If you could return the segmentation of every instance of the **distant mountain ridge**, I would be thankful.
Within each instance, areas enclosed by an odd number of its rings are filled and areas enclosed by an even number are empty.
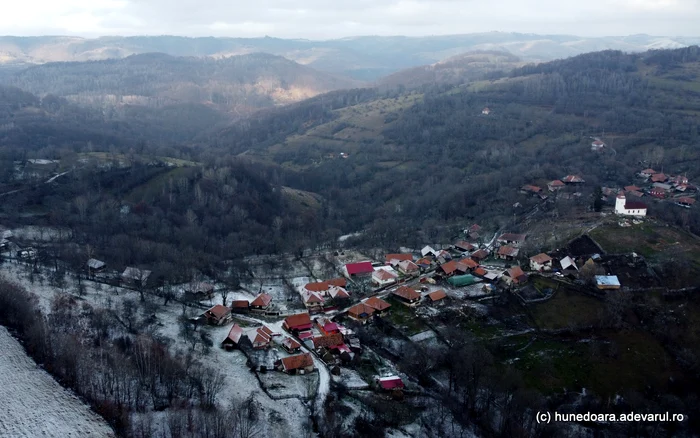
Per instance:
[[[420,37],[389,37],[367,36],[321,41],[269,38],[194,38],[171,36],[105,37],[93,39],[62,36],[22,37],[0,36],[0,64],[41,64],[49,62],[118,59],[141,53],[160,52],[176,56],[223,57],[261,52],[278,55],[319,70],[343,75],[361,80],[374,80],[406,68],[435,63],[466,52],[478,50],[506,51],[526,61],[546,61],[594,51],[610,49],[637,52],[653,49],[678,48],[700,43],[700,37],[671,37],[640,35],[591,38],[563,35],[542,35],[496,32],[470,34]]]
[[[78,103],[105,107],[132,104],[151,107],[161,107],[180,104],[201,104],[243,115],[262,108],[295,102],[334,90],[359,86],[359,82],[318,71],[275,55],[260,53],[228,57],[220,59],[173,56],[161,53],[137,54],[121,59],[82,62],[57,62],[33,66],[7,75],[2,81],[40,96],[51,94],[61,96]]]

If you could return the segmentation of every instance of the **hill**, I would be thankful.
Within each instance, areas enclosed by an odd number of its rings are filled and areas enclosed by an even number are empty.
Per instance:
[[[611,49],[630,51],[643,51],[651,49],[676,48],[700,43],[697,38],[677,38],[642,35],[615,37],[589,38],[565,35],[542,35],[496,32],[422,37],[388,37],[366,36],[323,41],[298,40],[269,38],[191,38],[171,36],[103,37],[92,39],[72,37],[0,37],[0,64],[37,64],[62,61],[83,61],[122,58],[135,54],[161,52],[176,56],[201,56],[217,58],[260,52],[278,55],[319,70],[370,81],[406,68],[435,63],[466,52],[477,50],[495,50],[508,52],[528,61],[543,61],[572,56],[587,52]]]
[[[456,85],[483,78],[489,74],[498,74],[526,64],[516,56],[507,52],[491,51],[476,51],[461,54],[433,64],[406,69],[379,79],[375,84],[379,87],[400,87],[415,88],[423,85],[436,83]]]
[[[700,160],[696,119],[700,108],[700,94],[697,89],[700,60],[697,46],[685,49],[629,54],[616,51],[597,52],[555,62],[525,66],[500,77],[459,85],[438,85],[407,92],[389,91],[335,92],[274,112],[264,113],[220,132],[210,141],[232,153],[244,153],[246,157],[277,164],[305,175],[301,188],[317,192],[335,201],[349,230],[376,227],[373,239],[404,241],[421,225],[432,233],[440,223],[456,223],[467,217],[507,226],[515,216],[525,215],[537,203],[517,193],[521,185],[549,181],[571,174],[582,174],[588,183],[579,201],[544,207],[562,216],[587,210],[594,186],[622,187],[633,182],[642,166],[657,166],[672,174],[686,174],[691,180],[699,178]],[[700,216],[695,208],[680,216],[662,204],[651,203],[652,212],[678,222],[696,231],[700,230]],[[600,154],[590,151],[591,137],[601,137],[612,147]],[[480,112],[486,105],[493,110],[487,117]],[[346,159],[336,159],[342,151],[350,156]]]
[[[260,108],[299,101],[332,90],[356,86],[358,82],[321,73],[278,56],[260,53],[229,57],[221,59],[181,57],[152,53],[132,56],[122,59],[85,62],[51,63],[31,67],[7,76],[5,82],[38,95],[54,94],[79,103],[102,107],[136,105],[158,108],[181,104],[200,104],[230,111],[235,115],[243,115]]]

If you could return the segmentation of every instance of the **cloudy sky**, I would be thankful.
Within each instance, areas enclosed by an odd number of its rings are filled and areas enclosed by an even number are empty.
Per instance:
[[[102,35],[145,35],[228,36],[252,37],[265,35],[289,38],[327,39],[358,35],[430,35],[498,31],[509,31],[547,34],[572,34],[584,36],[626,35],[639,33],[674,36],[700,36],[700,0],[363,0],[46,0],[7,0],[0,9],[0,35],[78,35],[91,37]]]

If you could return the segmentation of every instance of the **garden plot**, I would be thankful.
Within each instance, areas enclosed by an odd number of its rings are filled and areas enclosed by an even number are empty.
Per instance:
[[[102,418],[93,412],[70,391],[61,387],[54,379],[27,356],[22,347],[10,334],[5,327],[0,327],[0,401],[0,436],[18,438],[48,437],[65,438],[96,438],[115,437],[114,433]]]

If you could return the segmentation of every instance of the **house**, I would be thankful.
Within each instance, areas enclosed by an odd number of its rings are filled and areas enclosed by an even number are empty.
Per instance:
[[[549,192],[554,192],[559,190],[563,188],[565,185],[562,181],[557,179],[550,182],[547,184]]]
[[[301,331],[310,329],[312,327],[312,323],[310,317],[308,313],[303,313],[299,314],[291,315],[284,319],[283,328],[288,331],[295,333]]]
[[[488,107],[484,107],[486,108],[482,109],[482,115],[489,115],[491,111]]]
[[[249,302],[246,300],[234,300],[231,304],[231,308],[232,312],[240,313],[249,311]]]
[[[221,342],[221,348],[226,350],[230,350],[234,348],[239,347],[241,341],[244,336],[244,332],[242,327],[235,323],[230,330],[226,338]]]
[[[470,257],[474,260],[478,262],[480,262],[487,258],[489,255],[489,251],[485,249],[481,249],[472,253]]]
[[[429,269],[432,265],[432,261],[428,258],[424,257],[416,261],[416,264],[422,269]]]
[[[458,267],[457,262],[456,260],[452,260],[439,266],[438,270],[442,271],[445,275],[449,276],[454,274]]]
[[[403,273],[405,275],[412,275],[416,274],[420,272],[420,268],[416,264],[411,261],[406,260],[402,260],[404,261],[399,262],[398,267],[399,272]]]
[[[620,193],[616,198],[615,213],[619,215],[632,216],[646,216],[647,212],[647,207],[644,203],[636,201],[627,201],[624,194]]]
[[[375,313],[375,309],[371,307],[364,303],[359,303],[348,310],[348,316],[351,318],[364,323]]]
[[[519,266],[515,266],[505,271],[502,277],[509,285],[514,285],[521,284],[527,282],[527,276]]]
[[[250,304],[250,308],[253,310],[264,310],[268,309],[272,301],[272,296],[266,293],[260,293]]]
[[[299,355],[291,356],[281,359],[275,363],[277,369],[288,374],[303,374],[311,372],[314,370],[313,360],[310,353],[304,353]]]
[[[640,176],[647,177],[647,178],[652,176],[653,175],[659,173],[654,170],[650,168],[643,170],[640,172]]]
[[[345,265],[345,270],[348,277],[352,277],[363,276],[371,275],[374,271],[374,269],[371,262],[365,261],[366,262],[351,263]]]
[[[530,268],[534,271],[551,270],[552,266],[552,258],[545,253],[541,253],[530,258]]]
[[[657,173],[652,175],[651,176],[651,181],[655,183],[661,183],[665,182],[668,178],[665,174],[661,173]]]
[[[654,187],[650,189],[649,194],[652,196],[660,199],[664,199],[666,196],[666,192],[663,188]]]
[[[374,314],[378,315],[382,315],[386,313],[391,306],[390,304],[380,298],[376,297],[371,297],[365,301],[364,304],[374,309]]]
[[[482,227],[477,224],[472,224],[468,229],[464,230],[465,234],[470,237],[474,233],[478,234],[481,231]]]
[[[282,343],[282,346],[285,350],[286,351],[291,354],[298,353],[301,349],[301,344],[294,339],[290,337],[286,337]]]
[[[539,194],[542,190],[540,187],[532,185],[525,185],[521,187],[521,192],[526,194],[528,193],[535,194]]]
[[[323,309],[325,300],[320,294],[313,292],[303,292],[301,295],[303,303],[307,309],[311,312],[312,311],[320,311]]]
[[[673,186],[669,184],[663,183],[654,183],[652,187],[661,189],[667,192],[671,191],[673,188]]]
[[[347,285],[347,279],[343,277],[340,277],[325,281],[331,286],[335,286],[345,288]]]
[[[89,274],[93,274],[104,271],[106,268],[106,263],[102,261],[92,258],[90,258],[87,263],[88,269]]]
[[[500,259],[509,260],[513,260],[517,257],[519,253],[519,249],[508,245],[505,245],[500,247],[497,253],[497,257]]]
[[[327,293],[328,289],[330,288],[330,284],[324,281],[322,282],[314,282],[306,284],[301,292],[312,293],[319,293],[323,294]]]
[[[562,179],[562,182],[566,184],[580,184],[585,183],[584,179],[577,175],[568,175]]]
[[[447,298],[447,296],[444,290],[440,289],[440,290],[435,291],[426,295],[427,299],[431,303],[441,302]]]
[[[151,270],[142,270],[137,268],[131,267],[127,267],[121,276],[123,282],[127,285],[135,287],[146,287],[149,278],[151,274]]]
[[[346,299],[350,297],[350,295],[348,291],[343,287],[337,286],[332,285],[329,289],[328,292],[328,296],[332,299]]]
[[[476,247],[470,243],[465,241],[459,241],[455,243],[454,247],[458,250],[465,252],[474,250]]]
[[[424,257],[430,255],[434,255],[436,252],[433,248],[429,246],[425,246],[421,251],[421,256]]]
[[[594,151],[600,151],[605,148],[606,144],[599,139],[594,140],[591,145],[591,150]]]
[[[599,290],[613,290],[620,289],[621,285],[617,276],[600,276],[596,275],[595,278],[596,285]]]
[[[452,256],[448,251],[444,250],[440,250],[435,253],[435,257],[437,258],[438,262],[443,263],[452,259]]]
[[[477,262],[470,258],[464,258],[458,261],[457,262],[457,270],[462,272],[465,273],[471,270],[475,269],[479,267],[479,265]]]
[[[372,277],[372,281],[377,285],[381,287],[389,285],[397,281],[398,275],[393,272],[383,269],[378,269],[373,272]]]
[[[378,378],[376,381],[379,388],[386,391],[398,390],[404,388],[404,384],[401,379],[397,376],[391,376],[387,377]]]
[[[678,175],[680,176],[670,177],[669,182],[676,186],[681,185],[687,185],[689,182],[687,176],[682,176]]]
[[[410,306],[414,306],[419,304],[420,299],[421,295],[413,289],[406,286],[402,286],[391,292],[391,294],[399,300],[403,304]]]
[[[246,335],[250,341],[254,349],[263,349],[269,347],[272,337],[272,331],[268,327],[264,326],[247,331]]]
[[[498,237],[497,241],[502,244],[508,244],[512,245],[517,246],[523,243],[526,239],[526,234],[505,233]]]
[[[324,336],[328,336],[328,335],[340,333],[340,330],[337,324],[329,319],[324,317],[322,317],[315,320],[317,326],[319,330]]]
[[[202,314],[206,320],[208,324],[213,325],[222,325],[231,319],[231,309],[227,307],[220,304],[217,304]]]
[[[680,206],[682,206],[688,208],[692,207],[696,201],[695,199],[687,197],[681,197],[676,199],[676,204]]]
[[[628,194],[634,197],[640,198],[644,196],[644,193],[640,191],[632,191],[628,192]]]
[[[394,266],[400,262],[405,260],[409,261],[413,261],[413,254],[399,253],[397,254],[387,254],[385,258],[386,264],[390,264],[390,265]]]
[[[192,295],[200,299],[208,298],[212,298],[214,294],[214,286],[209,283],[203,282],[191,282],[185,286],[185,293]]]
[[[484,268],[478,267],[473,271],[473,275],[483,278],[485,278],[485,277],[488,273]]]
[[[344,344],[344,339],[342,334],[338,333],[333,333],[335,334],[314,337],[312,341],[313,342],[314,350],[324,347],[329,349]]]
[[[574,260],[569,256],[566,257],[562,259],[561,259],[559,263],[560,263],[562,270],[574,269],[574,270],[578,271],[578,268]]]

